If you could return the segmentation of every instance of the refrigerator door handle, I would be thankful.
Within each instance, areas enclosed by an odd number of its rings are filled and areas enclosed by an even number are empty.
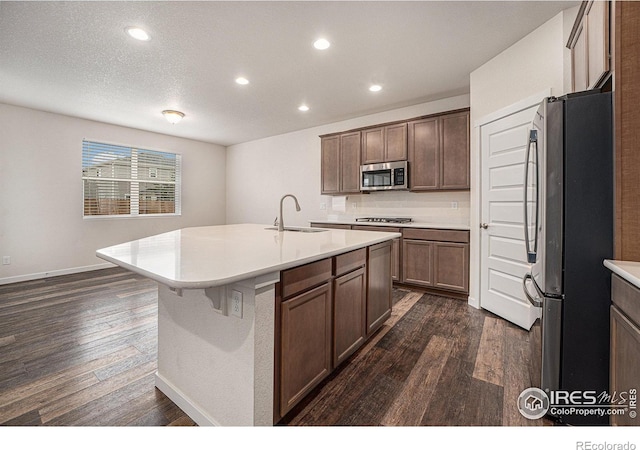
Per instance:
[[[529,302],[535,307],[542,307],[543,303],[542,299],[544,296],[542,292],[540,291],[532,277],[531,273],[526,273],[523,279],[523,290]],[[538,296],[537,298],[533,298],[529,292],[527,286],[527,280],[531,280],[532,283],[537,292]]]
[[[524,225],[525,243],[528,263],[535,263],[537,259],[538,233],[538,226],[539,214],[538,216],[539,190],[538,139],[537,130],[530,130],[528,143],[525,156],[524,196]],[[530,245],[529,226],[528,202],[529,160],[532,145],[535,149],[535,210],[533,250]]]

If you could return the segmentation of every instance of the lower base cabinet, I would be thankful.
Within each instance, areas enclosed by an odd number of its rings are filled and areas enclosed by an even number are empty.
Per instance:
[[[610,373],[610,392],[625,393],[630,408],[632,397],[635,397],[635,407],[638,408],[637,400],[640,388],[640,290],[616,275],[612,275],[612,298],[613,304],[610,311],[611,335],[610,344],[611,348]],[[626,414],[618,415],[611,415],[610,421],[611,425],[619,425],[636,426],[640,424],[638,417],[631,417],[628,410]]]
[[[469,232],[457,230],[411,229],[404,229],[402,242],[403,270],[403,283],[455,292],[467,293],[469,276]]]
[[[384,322],[391,315],[392,289],[391,272],[392,242],[387,242],[356,250],[281,272],[281,281],[278,286],[276,305],[275,355],[276,363],[274,370],[274,423],[278,422],[340,364],[350,357]]]
[[[327,282],[321,286],[282,302],[281,307],[281,329],[280,414],[284,415],[300,400],[306,395],[331,372],[332,312],[332,295],[331,283]]]
[[[391,315],[392,301],[392,282],[391,278],[392,242],[385,242],[380,244],[369,247],[369,252],[367,268],[368,270],[367,303],[367,314],[366,318],[367,328],[367,335],[370,335],[380,328],[384,322]]]
[[[334,335],[333,358],[334,366],[339,365],[358,349],[364,341],[366,336],[365,327],[366,305],[366,281],[365,267],[334,279]]]

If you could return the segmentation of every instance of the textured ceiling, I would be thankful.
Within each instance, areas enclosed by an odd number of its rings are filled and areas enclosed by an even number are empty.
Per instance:
[[[182,2],[152,1],[136,2],[22,2],[0,1],[0,102],[227,145],[469,92],[469,73],[561,11],[580,2],[483,2],[446,2],[424,1],[402,2]],[[125,26],[142,26],[152,36],[149,42],[134,41],[124,33]],[[171,126],[159,113],[165,109],[178,109],[187,115],[181,123]],[[322,35],[333,43],[327,51],[314,50],[311,43]],[[250,84],[242,87],[233,81],[240,75],[249,78]],[[383,90],[374,94],[367,90],[370,83],[382,84]],[[296,109],[303,102],[311,108],[304,114]]]

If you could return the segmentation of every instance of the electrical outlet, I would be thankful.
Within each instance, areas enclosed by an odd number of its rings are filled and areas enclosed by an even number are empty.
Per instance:
[[[451,202],[451,209],[457,210],[458,208],[458,202]]]
[[[232,299],[231,306],[231,314],[240,318],[242,318],[243,312],[243,295],[240,291],[232,290],[231,301]]]
[[[320,210],[326,210],[327,208],[327,206],[325,202],[322,202],[320,205]]]
[[[2,264],[5,265],[9,265],[11,264],[11,260],[10,256],[3,256],[2,259]]]
[[[359,205],[355,202],[353,202],[352,201],[351,206],[353,210],[357,210],[358,206]]]

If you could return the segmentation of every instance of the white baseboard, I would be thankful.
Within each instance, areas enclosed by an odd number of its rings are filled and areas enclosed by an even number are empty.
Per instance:
[[[181,409],[195,422],[200,426],[221,426],[221,425],[200,408],[195,402],[185,395],[176,387],[156,371],[155,378],[155,386]]]
[[[477,309],[481,309],[480,302],[476,299],[474,297],[468,296],[468,304],[473,307]]]
[[[117,267],[111,263],[102,263],[89,266],[85,266],[65,269],[55,270],[48,272],[34,273],[10,277],[0,278],[0,285],[29,281],[56,276],[73,274],[78,273],[114,267]]]

